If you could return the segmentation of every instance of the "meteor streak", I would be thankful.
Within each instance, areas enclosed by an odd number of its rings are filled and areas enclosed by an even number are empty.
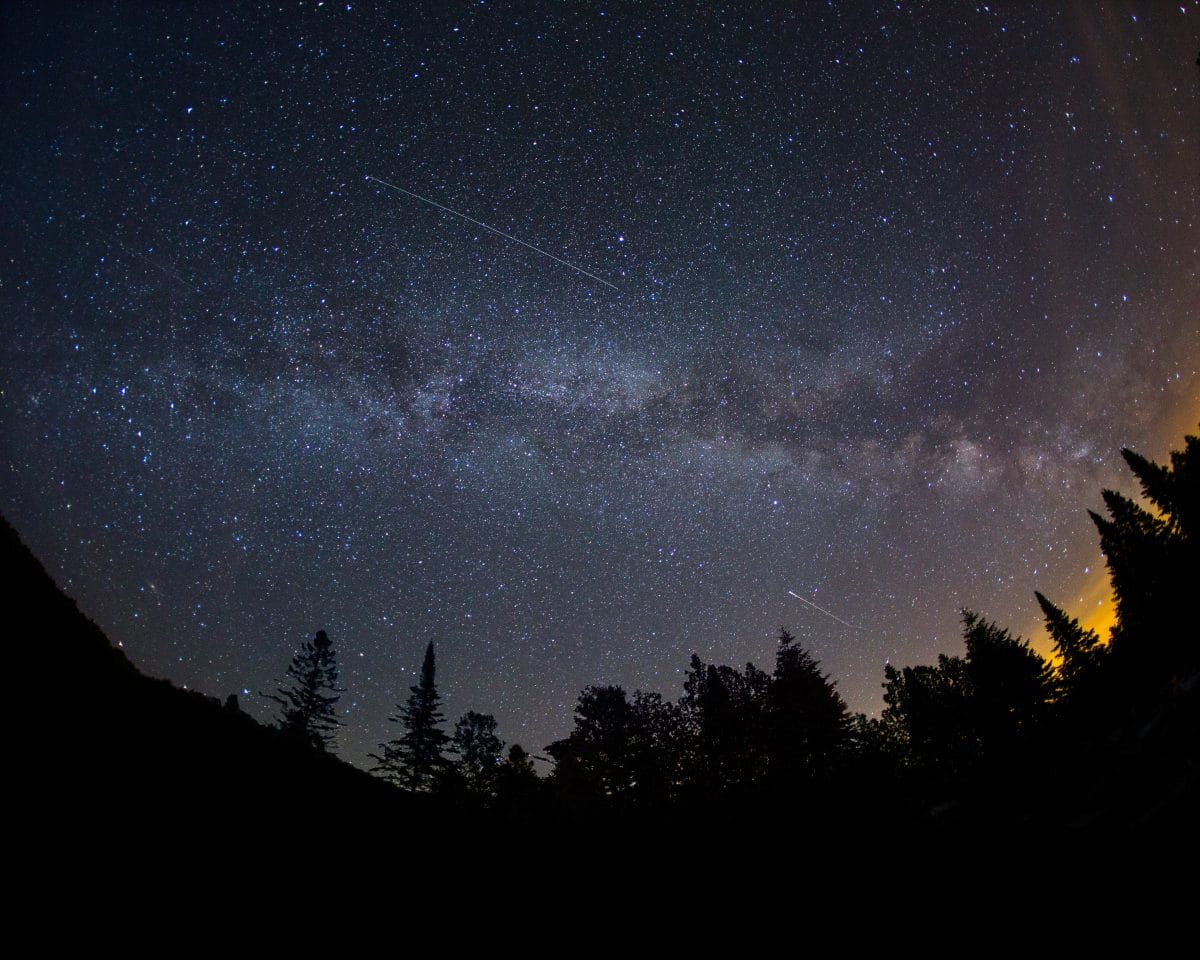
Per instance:
[[[501,237],[519,244],[552,260],[619,292],[619,288],[608,281],[580,267],[505,232],[479,221],[428,198],[371,175],[367,175],[366,179],[428,204],[436,208],[482,228]]]
[[[133,249],[128,247],[113,236],[111,241],[127,254],[140,260],[192,290],[194,292],[202,295],[202,291],[179,274]]]
[[[787,593],[821,613],[844,625],[857,632],[861,632],[858,628],[825,609],[812,602],[792,591],[788,589]]]

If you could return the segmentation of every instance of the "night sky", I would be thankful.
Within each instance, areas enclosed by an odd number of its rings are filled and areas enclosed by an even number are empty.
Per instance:
[[[813,651],[854,710],[878,711],[884,661],[907,665],[961,650],[959,608],[968,605],[1044,646],[1033,590],[1098,623],[1106,616],[1102,554],[1087,514],[1107,485],[1133,493],[1121,445],[1162,460],[1200,420],[1200,70],[1200,4],[858,3],[729,4],[303,3],[275,5],[8,5],[2,32],[0,507],[56,579],[143,670],[273,715],[264,699],[302,641],[326,628],[343,667],[341,755],[358,763],[396,728],[385,717],[406,695],[431,639],[449,721],[469,709],[496,714],[501,735],[536,752],[567,731],[582,686],[612,682],[678,697],[689,657],[769,668],[781,624]],[[383,179],[523,241],[515,242],[378,182]],[[51,694],[54,678],[21,678]]]

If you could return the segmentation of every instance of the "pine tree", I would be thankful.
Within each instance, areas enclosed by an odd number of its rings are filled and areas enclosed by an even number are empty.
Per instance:
[[[774,671],[767,696],[768,749],[773,777],[788,782],[810,777],[827,771],[847,742],[850,722],[849,712],[834,683],[820,671],[818,662],[781,627]]]
[[[1170,533],[1178,535],[1194,545],[1200,534],[1200,437],[1186,436],[1184,450],[1170,453],[1171,467],[1160,466],[1127,449],[1121,452],[1133,473],[1137,476],[1144,495],[1161,511]]]
[[[435,789],[449,766],[445,753],[450,739],[440,726],[444,719],[440,711],[440,698],[436,690],[434,648],[431,641],[427,647],[418,683],[412,687],[406,703],[388,720],[401,724],[405,731],[401,736],[381,745],[381,755],[370,755],[377,761],[376,772],[412,792],[429,792]]]
[[[936,768],[949,778],[978,766],[981,761],[1003,761],[1040,729],[1053,693],[1050,668],[1024,639],[965,609],[962,613],[966,657],[939,655],[937,666],[906,667],[899,672],[889,664],[885,667],[885,709],[881,718],[887,735],[903,745],[904,764],[920,768]]]
[[[966,672],[970,683],[970,721],[984,753],[1004,754],[1035,732],[1046,716],[1046,707],[1053,695],[1052,672],[1049,666],[1030,646],[1028,642],[969,610],[963,610]]]
[[[1126,449],[1121,454],[1139,481],[1144,496],[1157,508],[1157,515],[1111,489],[1103,492],[1108,518],[1090,513],[1100,533],[1116,603],[1117,622],[1111,636],[1111,676],[1138,701],[1151,696],[1173,679],[1182,683],[1200,667],[1200,645],[1197,641],[1192,606],[1196,582],[1200,582],[1200,437],[1187,436],[1184,450],[1171,453],[1171,467],[1160,466]]]
[[[897,669],[889,663],[885,665],[884,702],[886,706],[880,717],[888,740],[900,746],[899,754],[902,765],[914,768],[940,768],[950,773],[970,767],[978,758],[980,748],[971,719],[972,688],[966,661],[961,657],[940,654],[936,666],[922,665]]]
[[[305,642],[286,670],[291,681],[278,687],[275,694],[261,694],[281,706],[278,728],[290,738],[322,751],[329,749],[333,742],[337,727],[341,725],[336,713],[336,705],[343,691],[337,686],[338,674],[335,651],[324,630],[318,631],[313,641]]]
[[[1055,653],[1061,661],[1057,671],[1061,696],[1069,696],[1082,684],[1088,683],[1103,658],[1105,649],[1096,631],[1084,629],[1077,618],[1072,618],[1039,592],[1034,592],[1045,617],[1047,630],[1053,641]]]

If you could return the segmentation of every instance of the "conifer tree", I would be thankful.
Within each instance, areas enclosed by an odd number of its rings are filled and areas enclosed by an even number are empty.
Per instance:
[[[1160,466],[1126,449],[1121,454],[1139,481],[1143,494],[1157,509],[1157,515],[1111,489],[1102,491],[1108,517],[1090,513],[1098,529],[1116,602],[1117,622],[1111,637],[1113,677],[1138,700],[1151,696],[1171,679],[1182,682],[1200,667],[1200,645],[1197,641],[1192,608],[1195,584],[1200,581],[1200,437],[1187,436],[1184,450],[1172,452],[1170,467]]]
[[[887,734],[903,744],[903,761],[909,766],[939,769],[949,777],[978,765],[980,761],[1007,758],[1041,728],[1053,690],[1050,668],[1025,640],[966,609],[962,614],[966,657],[939,655],[937,666],[907,667],[899,671],[889,664],[885,668],[885,709],[881,718]]]
[[[952,773],[970,766],[979,757],[979,745],[971,718],[972,687],[966,661],[961,657],[939,654],[936,666],[922,665],[898,669],[889,663],[885,665],[884,702],[886,706],[881,716],[887,739],[899,746],[899,760],[905,766],[917,768],[939,768]]]
[[[848,710],[834,683],[820,671],[818,662],[781,627],[775,667],[767,698],[768,747],[773,775],[786,781],[791,781],[825,772],[845,745],[849,731],[850,717]]]
[[[1078,688],[1081,683],[1088,683],[1102,659],[1105,649],[1096,631],[1084,629],[1077,618],[1072,618],[1039,592],[1034,592],[1045,617],[1047,630],[1052,638],[1055,652],[1061,661],[1058,671],[1060,694],[1068,696]]]
[[[1005,753],[1036,731],[1046,715],[1046,706],[1053,694],[1052,675],[1049,665],[1031,648],[1028,642],[969,610],[962,610],[962,618],[966,650],[965,663],[970,685],[970,721],[984,753]]]
[[[449,766],[445,753],[450,739],[440,726],[444,719],[440,711],[440,698],[436,690],[434,647],[431,641],[427,647],[418,684],[410,688],[410,697],[389,720],[401,724],[405,731],[401,736],[381,745],[381,755],[370,755],[377,761],[376,772],[412,792],[429,792],[435,789]]]
[[[278,722],[279,729],[290,738],[308,745],[317,750],[325,751],[332,745],[337,727],[341,725],[336,713],[336,705],[343,691],[337,686],[338,674],[335,653],[328,635],[323,630],[317,632],[314,640],[305,642],[286,670],[291,681],[278,687],[276,693],[262,695],[282,707]]]
[[[1171,467],[1156,464],[1128,449],[1122,450],[1122,454],[1133,473],[1137,476],[1144,495],[1161,511],[1170,533],[1178,535],[1194,545],[1200,534],[1200,436],[1186,436],[1184,449],[1170,453]]]

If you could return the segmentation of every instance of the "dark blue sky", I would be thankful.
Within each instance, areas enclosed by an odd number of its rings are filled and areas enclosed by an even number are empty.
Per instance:
[[[580,687],[609,681],[677,696],[688,657],[769,666],[780,624],[811,648],[854,709],[877,710],[884,660],[913,664],[959,649],[958,609],[966,605],[1021,632],[1035,628],[1035,588],[1077,614],[1096,617],[1103,564],[1087,514],[1106,485],[1130,491],[1119,446],[1162,458],[1200,418],[1197,4],[807,4],[755,5],[359,4],[309,2],[272,7],[162,4],[22,5],[5,14],[1,300],[8,331],[0,348],[0,506],[56,578],[144,670],[270,712],[261,700],[303,640],[326,628],[339,654],[347,693],[341,754],[359,763],[390,731],[385,716],[406,694],[431,639],[450,719],[469,709],[495,713],[504,736],[536,751],[565,731]],[[618,290],[369,178],[420,194],[580,267]],[[792,598],[789,589],[832,612],[852,629]]]

